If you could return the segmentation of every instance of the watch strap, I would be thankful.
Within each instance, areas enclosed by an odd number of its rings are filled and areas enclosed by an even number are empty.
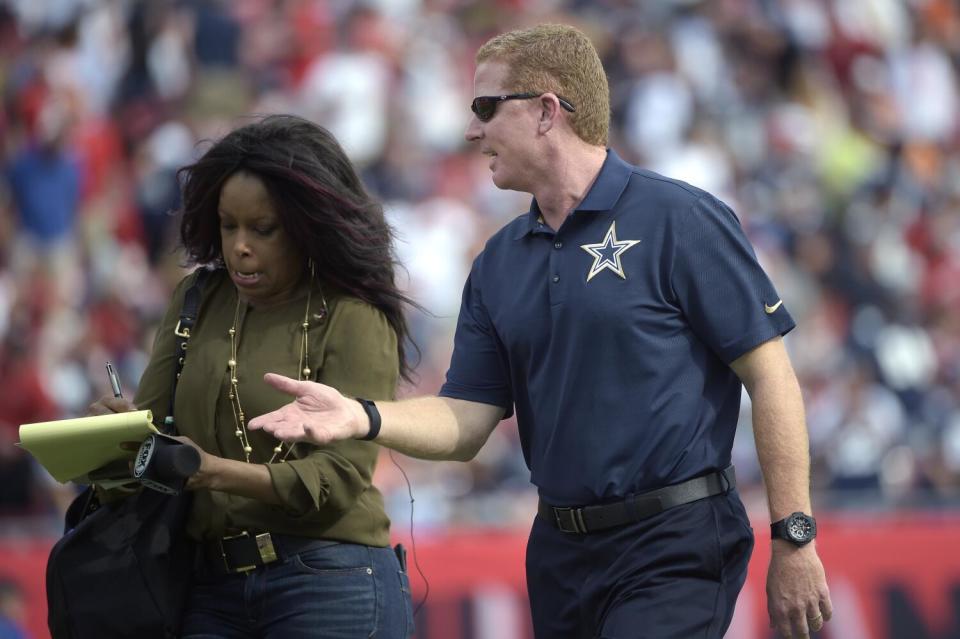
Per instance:
[[[782,539],[801,547],[813,540],[817,534],[816,522],[815,518],[802,512],[795,512],[790,515],[778,521],[771,523],[771,539]],[[791,521],[798,517],[809,520],[811,531],[810,537],[803,540],[793,538],[789,533],[788,527]]]
[[[362,406],[369,420],[369,430],[367,434],[357,439],[369,441],[374,440],[379,434],[381,427],[382,421],[380,413],[375,403],[371,400],[360,398],[355,398]]]
[[[785,518],[770,524],[771,530],[771,539],[782,539],[791,540],[787,534],[786,527],[787,518]]]

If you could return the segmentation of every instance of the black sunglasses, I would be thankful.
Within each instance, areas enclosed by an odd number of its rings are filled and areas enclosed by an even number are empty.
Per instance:
[[[514,94],[495,96],[481,96],[474,99],[471,104],[471,110],[481,122],[488,122],[494,117],[498,104],[503,101],[521,99],[531,99],[540,97],[543,93],[520,93]],[[570,102],[563,98],[558,96],[558,101],[563,108],[570,112],[575,112],[575,108]]]

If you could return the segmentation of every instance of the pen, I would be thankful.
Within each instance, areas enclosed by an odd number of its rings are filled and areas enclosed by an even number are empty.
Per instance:
[[[122,398],[122,394],[119,379],[119,377],[111,364],[107,361],[106,367],[113,394],[115,398]]]

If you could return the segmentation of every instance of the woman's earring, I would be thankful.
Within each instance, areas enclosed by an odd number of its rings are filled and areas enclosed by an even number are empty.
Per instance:
[[[308,268],[312,279],[316,277],[316,268],[314,260],[312,258],[308,258]]]

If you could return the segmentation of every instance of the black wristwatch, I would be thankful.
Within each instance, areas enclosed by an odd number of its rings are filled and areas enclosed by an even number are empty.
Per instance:
[[[787,517],[771,524],[771,539],[784,539],[798,546],[802,546],[810,542],[816,537],[817,531],[816,522],[814,518],[801,512],[795,512]]]

